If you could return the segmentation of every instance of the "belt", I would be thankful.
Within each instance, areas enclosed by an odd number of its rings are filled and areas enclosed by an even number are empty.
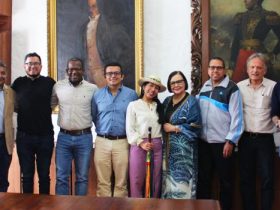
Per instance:
[[[108,135],[104,134],[106,135],[97,134],[97,136],[111,140],[115,140],[124,139],[128,136],[124,135],[116,136]]]
[[[79,130],[68,130],[61,128],[60,127],[60,132],[64,133],[65,134],[74,135],[72,136],[77,136],[85,134],[89,134],[91,133],[91,129],[90,127],[88,128],[83,129]]]
[[[244,131],[243,135],[244,133],[244,135],[249,136],[253,138],[261,137],[270,136],[273,134],[271,133],[257,133]]]

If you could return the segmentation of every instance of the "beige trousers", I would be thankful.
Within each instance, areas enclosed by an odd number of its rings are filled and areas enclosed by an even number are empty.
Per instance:
[[[127,192],[128,166],[129,147],[127,139],[111,140],[97,136],[96,138],[94,159],[97,176],[97,197],[111,197],[113,194],[113,197],[127,197],[128,193]],[[112,172],[114,172],[115,180],[114,192],[111,192],[111,182]]]

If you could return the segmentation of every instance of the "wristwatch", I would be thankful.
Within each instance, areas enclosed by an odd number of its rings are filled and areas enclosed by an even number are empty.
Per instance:
[[[235,143],[229,140],[227,140],[228,143],[234,146],[235,146]]]

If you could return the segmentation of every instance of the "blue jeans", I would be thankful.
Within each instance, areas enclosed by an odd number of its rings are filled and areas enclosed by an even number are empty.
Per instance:
[[[69,135],[59,132],[56,148],[56,195],[69,195],[69,178],[71,171],[72,160],[74,159],[75,169],[76,174],[75,189],[75,195],[86,195],[88,186],[88,175],[90,163],[91,153],[93,145],[92,140],[92,134],[87,134],[76,136]]]
[[[9,167],[11,162],[12,156],[8,154],[7,148],[6,146],[6,142],[4,137],[0,137],[0,192],[6,192],[8,188],[9,184],[8,179],[8,175]]]
[[[17,130],[17,134],[16,143],[18,156],[22,175],[23,193],[33,193],[34,182],[35,162],[36,161],[37,170],[39,179],[39,194],[49,194],[50,188],[50,178],[49,174],[52,154],[54,145],[54,139],[53,135],[43,135],[45,136],[31,135]]]

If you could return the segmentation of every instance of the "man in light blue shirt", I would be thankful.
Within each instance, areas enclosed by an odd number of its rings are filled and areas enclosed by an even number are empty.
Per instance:
[[[128,144],[126,136],[125,126],[126,112],[128,104],[132,101],[136,100],[138,97],[135,91],[122,85],[122,83],[124,76],[121,65],[118,63],[110,63],[104,67],[104,74],[107,84],[108,85],[101,89],[92,97],[92,115],[93,121],[96,127],[97,138],[96,138],[94,159],[97,176],[97,196],[108,197],[114,196],[115,197],[127,197],[128,163]],[[115,184],[113,192],[111,192],[111,181],[112,171],[114,172]]]

